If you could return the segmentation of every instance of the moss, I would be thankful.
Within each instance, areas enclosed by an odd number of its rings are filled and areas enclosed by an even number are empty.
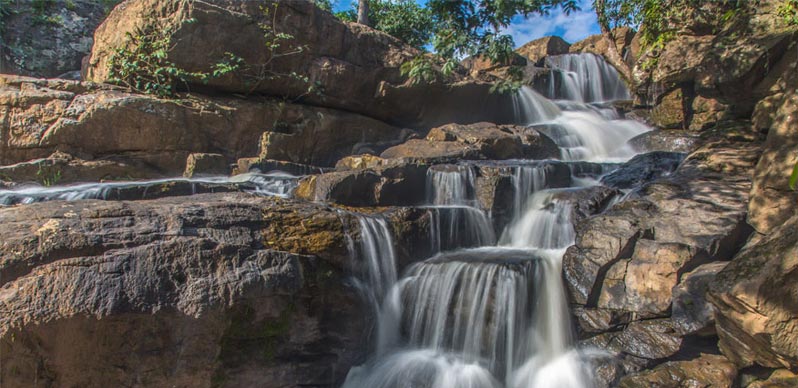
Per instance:
[[[287,340],[291,328],[296,306],[292,301],[280,313],[278,317],[271,319],[257,320],[255,309],[248,305],[239,306],[230,311],[230,323],[221,340],[221,349],[219,357],[223,367],[229,367],[237,365],[244,361],[254,357],[260,358],[265,362],[271,362],[276,358],[281,344]],[[216,376],[224,373],[218,370],[214,378],[222,378]]]

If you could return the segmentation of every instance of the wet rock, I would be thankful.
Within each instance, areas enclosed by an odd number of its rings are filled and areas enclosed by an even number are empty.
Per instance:
[[[347,206],[409,206],[421,204],[425,198],[425,191],[418,189],[425,187],[427,166],[413,163],[403,163],[381,168],[330,172],[304,178],[295,192],[296,197],[314,201],[329,202]]]
[[[630,140],[629,143],[634,149],[640,152],[657,152],[655,151],[682,153],[689,153],[697,149],[702,142],[699,136],[689,131],[677,130],[655,130],[640,135]]]
[[[687,129],[687,122],[685,110],[685,97],[682,89],[676,89],[662,96],[651,111],[649,118],[653,124],[661,128],[668,129]]]
[[[631,321],[631,314],[614,310],[601,309],[597,308],[586,308],[581,306],[573,308],[572,312],[578,325],[580,338],[588,338],[592,335],[598,333],[604,333],[618,330],[624,325]]]
[[[719,355],[702,354],[699,358],[687,361],[675,361],[662,364],[653,369],[624,377],[620,380],[619,387],[624,388],[642,388],[655,387],[659,388],[682,387],[732,388],[738,373],[735,366],[724,357]]]
[[[141,384],[157,386],[209,386],[220,382],[243,387],[262,380],[281,385],[339,385],[346,371],[364,355],[368,323],[355,291],[344,286],[345,268],[350,265],[341,215],[319,206],[236,194],[208,194],[195,196],[136,202],[85,201],[44,203],[0,210],[0,228],[3,234],[0,299],[0,342],[4,385],[27,386],[32,380],[55,385],[97,386]]]
[[[47,186],[83,182],[96,182],[104,180],[122,180],[152,178],[162,177],[161,173],[141,161],[130,161],[123,158],[108,157],[97,160],[84,160],[65,153],[57,151],[45,158],[0,167],[0,179],[22,183],[36,183]]]
[[[640,238],[656,243],[679,244],[690,251],[695,265],[715,260],[730,260],[745,242],[751,231],[745,222],[748,193],[751,186],[750,175],[760,149],[756,143],[730,143],[716,142],[705,146],[687,157],[675,172],[633,192],[632,197],[597,216],[591,217],[576,225],[576,244],[568,249],[563,259],[563,271],[572,302],[594,308],[599,300],[605,278],[613,266],[625,259],[630,259]],[[692,269],[678,268],[677,273]]]
[[[282,172],[298,176],[322,173],[327,169],[320,167],[271,159],[253,158],[242,158],[237,161],[236,172],[241,173],[245,173],[253,171],[257,171],[262,173],[277,172]]]
[[[664,152],[660,151],[637,155],[617,169],[601,178],[601,183],[614,188],[623,189],[627,189],[637,187],[671,173],[676,169],[686,156],[684,153]]]
[[[224,155],[219,154],[197,153],[193,153],[189,155],[186,164],[186,168],[182,176],[189,178],[197,176],[230,175],[230,164]]]
[[[431,163],[440,163],[455,162],[459,160],[474,160],[482,158],[478,147],[470,144],[452,141],[436,141],[417,139],[412,139],[402,144],[389,148],[379,156],[384,159],[401,158],[424,161]]]
[[[571,45],[558,36],[547,36],[529,42],[516,49],[515,52],[527,58],[532,64],[542,65],[542,59],[547,56],[552,55],[568,54]]]
[[[338,161],[335,166],[336,170],[351,170],[373,168],[380,167],[389,163],[389,161],[380,157],[368,154],[364,154],[362,155],[354,155],[345,157]]]
[[[623,331],[606,333],[595,336],[580,342],[584,346],[594,346],[609,351],[616,357],[631,356],[637,365],[642,366],[650,365],[651,361],[667,358],[677,353],[682,343],[682,339],[673,330],[670,320],[666,319],[639,321],[629,323]]]
[[[618,190],[602,186],[592,186],[584,188],[567,189],[558,191],[553,194],[553,199],[570,203],[572,207],[571,221],[577,224],[588,217],[601,213],[614,202],[614,200],[623,194]]]
[[[683,335],[697,334],[702,335],[714,334],[714,325],[715,307],[707,299],[706,294],[710,284],[719,272],[727,266],[728,262],[716,262],[702,265],[682,276],[679,284],[672,289],[673,301],[671,318],[677,332]]]
[[[719,273],[711,284],[708,298],[717,308],[716,323],[721,351],[738,366],[749,366],[754,364],[774,368],[794,368],[798,363],[798,300],[798,249],[798,217],[793,217],[764,238],[752,240],[728,266]]]

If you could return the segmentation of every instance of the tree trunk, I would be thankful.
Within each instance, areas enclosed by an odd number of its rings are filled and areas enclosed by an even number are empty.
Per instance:
[[[358,7],[357,23],[364,25],[369,25],[369,17],[368,19],[369,7],[368,0],[359,0]]]

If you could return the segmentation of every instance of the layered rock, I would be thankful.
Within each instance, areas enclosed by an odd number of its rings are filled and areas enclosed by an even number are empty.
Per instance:
[[[741,367],[757,364],[765,367],[798,369],[798,343],[795,339],[798,332],[798,249],[798,217],[793,217],[765,237],[751,242],[725,269],[718,274],[711,286],[709,297],[718,310],[716,317],[720,348],[727,357]]]
[[[258,98],[245,99],[235,98],[191,96],[178,100],[165,100],[146,95],[129,93],[116,88],[67,81],[41,80],[19,77],[1,77],[0,85],[0,164],[11,164],[49,156],[53,151],[62,151],[87,160],[120,161],[130,164],[147,166],[162,174],[178,175],[183,172],[188,154],[196,152],[218,153],[231,160],[256,155],[264,158],[311,164],[332,165],[339,158],[354,152],[359,147],[402,140],[405,135],[399,129],[360,115],[328,109]]]
[[[568,53],[571,45],[558,36],[548,36],[531,41],[516,49],[515,52],[525,57],[533,64],[542,65],[542,59],[547,56],[554,55],[559,55]]]
[[[266,383],[271,386],[339,385],[349,368],[364,355],[371,321],[357,292],[346,285],[346,278],[361,271],[362,263],[350,255],[347,239],[358,245],[361,238],[354,216],[317,205],[234,193],[197,195],[131,202],[90,201],[54,202],[0,209],[0,227],[4,236],[0,264],[0,338],[3,384],[26,387],[32,380],[57,385],[101,386],[135,384],[150,386],[252,386]],[[406,210],[387,214],[395,240],[404,244],[398,252],[400,269],[429,247],[426,213]]]
[[[400,73],[400,66],[420,53],[388,35],[359,24],[343,22],[308,1],[251,1],[217,0],[197,2],[170,2],[158,0],[126,1],[117,7],[97,30],[86,79],[97,82],[113,79],[112,58],[116,50],[130,46],[128,34],[137,34],[140,27],[151,26],[171,45],[167,57],[176,67],[190,71],[213,71],[213,64],[225,60],[230,53],[243,60],[246,65],[234,73],[204,81],[189,81],[190,90],[249,94],[254,93],[302,100],[311,104],[355,112],[395,124],[430,127],[450,122],[506,121],[513,119],[509,96],[489,94],[490,84],[469,81],[447,85],[405,85],[406,80]],[[278,50],[273,48],[272,43],[280,43]]]

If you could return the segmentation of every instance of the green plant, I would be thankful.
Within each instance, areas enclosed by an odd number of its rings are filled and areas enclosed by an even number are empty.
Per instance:
[[[793,170],[789,180],[789,186],[792,190],[796,190],[796,186],[798,183],[798,161],[793,168]]]
[[[55,185],[60,181],[61,177],[61,170],[51,165],[50,166],[46,166],[40,163],[36,174],[39,181],[43,186],[48,187]]]
[[[181,85],[186,87],[192,81],[206,82],[211,79],[221,77],[237,70],[243,65],[243,59],[229,52],[225,53],[225,58],[212,65],[211,72],[197,71],[191,72],[183,69],[167,58],[171,48],[170,43],[170,37],[173,30],[169,28],[163,28],[151,20],[131,33],[126,33],[128,43],[116,49],[110,58],[110,82],[127,87],[138,92],[155,95],[160,98],[173,98]],[[189,23],[193,20],[187,20],[183,22]]]
[[[433,20],[431,12],[413,0],[368,0],[368,17],[371,26],[378,30],[385,32],[417,48],[421,48],[429,42],[433,32]],[[347,11],[335,13],[339,19],[350,22],[357,22],[357,1]]]
[[[788,25],[798,25],[798,0],[784,0],[777,9],[777,14],[783,18]]]
[[[66,0],[65,3],[65,8],[70,11],[74,11],[78,8],[77,7],[76,3],[72,0]]]

